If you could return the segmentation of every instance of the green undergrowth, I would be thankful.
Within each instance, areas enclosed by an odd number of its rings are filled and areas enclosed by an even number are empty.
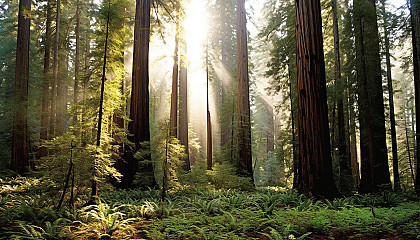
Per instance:
[[[414,193],[408,192],[392,192],[364,195],[356,195],[346,198],[322,201],[308,198],[292,190],[280,191],[261,189],[246,192],[233,189],[225,190],[216,190],[212,187],[188,188],[171,192],[163,203],[160,202],[160,192],[154,189],[142,190],[121,190],[103,193],[99,205],[85,206],[77,201],[75,210],[65,207],[58,211],[54,210],[58,200],[44,190],[55,188],[50,182],[38,179],[24,178],[0,180],[0,239],[420,239],[420,205]]]

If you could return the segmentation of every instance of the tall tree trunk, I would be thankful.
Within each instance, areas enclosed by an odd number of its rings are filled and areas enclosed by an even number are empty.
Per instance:
[[[90,42],[90,38],[89,33],[87,30],[85,33],[85,40],[84,59],[84,72],[85,76],[88,76],[89,72],[89,62]],[[86,133],[85,125],[86,119],[86,107],[82,105],[81,118],[81,145],[84,147],[87,143],[86,138],[87,140]],[[84,102],[86,99],[86,93],[88,89],[88,78],[84,78],[82,82],[82,101]]]
[[[56,121],[55,130],[56,136],[62,136],[65,131],[65,113],[67,108],[66,107],[67,102],[66,100],[67,96],[67,92],[68,62],[68,56],[67,58],[68,53],[66,49],[62,49],[62,52],[65,52],[62,57],[58,60],[62,63],[60,63],[60,71],[61,69],[57,83],[56,114]]]
[[[349,126],[350,138],[350,151],[351,161],[352,173],[354,181],[354,187],[359,190],[360,183],[360,179],[359,166],[357,152],[356,130],[356,119],[354,107],[355,100],[354,99],[354,95],[350,94],[349,97],[349,116],[350,122]]]
[[[188,102],[187,73],[187,69],[184,62],[181,57],[180,65],[179,88],[179,138],[180,142],[185,148],[186,157],[183,168],[186,172],[191,170],[189,157],[188,130]],[[187,47],[185,44],[185,56],[187,51]]]
[[[420,197],[420,160],[419,162],[420,156],[420,96],[420,2],[415,0],[411,0],[411,6],[410,10],[411,16],[412,34],[413,54],[414,83],[415,89],[415,95],[416,129],[416,152],[417,166],[415,186],[416,192]]]
[[[337,83],[338,92],[337,93],[337,113],[338,119],[337,123],[338,127],[338,148],[340,160],[340,179],[339,177],[340,191],[344,194],[350,194],[353,187],[353,179],[351,169],[351,165],[349,156],[347,155],[346,134],[344,112],[344,108],[343,99],[345,95],[343,79],[341,77],[341,69],[340,48],[339,31],[338,27],[337,6],[337,0],[332,0],[333,22],[334,44],[335,68],[335,79]]]
[[[407,118],[407,116],[404,110],[404,126],[405,130],[406,144],[408,156],[409,164],[411,175],[413,182],[414,184],[415,182],[415,176],[412,163],[410,143],[408,129]]]
[[[105,43],[104,50],[103,66],[102,71],[101,84],[99,106],[98,124],[96,141],[97,153],[98,154],[101,143],[102,120],[103,116],[103,110],[104,92],[106,76],[107,51],[108,45],[109,32],[110,16],[110,4],[108,1],[108,9],[106,27]],[[95,156],[94,165],[94,171],[92,180],[91,199],[95,199],[97,197],[98,193],[97,184],[97,180],[99,176],[99,166],[97,158]]]
[[[50,123],[49,138],[52,139],[55,135],[55,125],[56,121],[55,117],[56,113],[56,105],[57,107],[56,98],[58,70],[58,58],[59,38],[60,16],[60,0],[57,0],[56,7],[56,21],[55,38],[53,66],[53,80],[51,92],[51,97],[50,118]]]
[[[206,155],[207,161],[207,170],[212,170],[213,165],[213,161],[212,157],[213,153],[212,132],[211,118],[209,104],[209,64],[208,51],[208,47],[207,45],[206,56],[206,104],[207,112],[206,110],[207,122],[207,142],[206,147],[207,157]]]
[[[360,135],[362,176],[360,188],[361,192],[366,193],[379,191],[383,188],[391,188],[390,176],[387,153],[385,123],[382,83],[379,49],[379,39],[376,10],[375,0],[354,0],[355,18],[357,76],[359,107]]]
[[[227,86],[228,80],[227,63],[227,39],[226,35],[222,32],[220,36],[221,36],[221,46],[222,50],[221,54],[222,60],[221,85],[222,93],[221,92],[222,103],[222,107],[226,107],[227,100],[228,96]],[[221,123],[221,142],[220,142],[222,150],[226,149],[229,141],[229,128],[230,124],[223,121],[231,119],[229,118],[231,117],[227,117],[225,118],[221,118],[222,122]],[[221,9],[221,13],[222,25],[224,29],[226,24],[225,20],[226,16],[226,7],[222,6],[224,7],[219,8]]]
[[[151,161],[150,146],[149,104],[149,50],[150,28],[150,0],[136,0],[136,9],[134,35],[133,67],[131,100],[130,111],[130,117],[131,121],[128,127],[129,133],[133,135],[128,138],[135,144],[135,151],[142,149],[149,152],[141,162],[134,158],[133,153],[127,155],[127,169],[122,180],[122,185],[126,187],[132,187],[134,178],[137,171],[141,174],[141,180],[140,185],[143,187],[151,187],[156,186],[156,181],[154,175],[153,165]]]
[[[177,119],[178,111],[178,54],[179,48],[178,50],[178,45],[179,39],[178,41],[179,22],[178,15],[175,20],[176,21],[175,38],[175,46],[173,59],[174,61],[172,77],[172,85],[171,98],[170,119],[170,137],[176,138],[177,136],[177,123],[178,117]],[[179,13],[179,9],[177,6],[177,16]]]
[[[77,0],[76,5],[76,27],[75,34],[76,40],[75,67],[75,75],[74,90],[73,103],[76,104],[78,103],[78,94],[79,76],[80,56],[80,0]],[[73,117],[73,124],[74,126],[77,122],[77,113],[76,111]]]
[[[52,13],[51,0],[47,0],[47,12],[46,27],[45,40],[44,59],[43,74],[43,78],[42,103],[41,123],[40,140],[40,145],[44,141],[48,139],[48,116],[49,98],[48,100],[49,92],[50,81],[49,77],[51,48],[51,29]],[[47,147],[40,147],[38,151],[38,155],[40,158],[47,155]]]
[[[290,64],[288,64],[288,68],[289,86],[289,92],[291,116],[291,120],[292,140],[292,150],[293,170],[293,176],[294,174],[293,183],[293,188],[296,189],[298,188],[298,182],[299,176],[298,178],[299,170],[299,161],[297,149],[296,145],[295,126],[295,111],[293,98],[292,89],[292,82],[291,75]]]
[[[251,132],[250,113],[249,90],[248,60],[247,30],[246,25],[246,16],[244,0],[237,0],[237,42],[238,86],[238,163],[240,172],[252,178],[253,180],[252,154],[251,153]]]
[[[19,0],[18,28],[16,54],[15,80],[14,91],[13,120],[11,169],[21,174],[27,171],[29,165],[27,139],[27,121],[28,99],[29,60],[30,30],[30,26],[31,0]]]
[[[383,21],[384,35],[385,45],[386,67],[386,72],[388,87],[389,96],[390,116],[391,132],[392,152],[393,166],[394,188],[396,191],[400,190],[400,181],[398,161],[398,154],[396,130],[396,123],[395,119],[393,94],[393,88],[391,70],[390,50],[389,31],[388,14],[385,7],[385,0],[381,0],[383,17]]]
[[[300,165],[298,191],[309,196],[314,196],[322,198],[332,198],[340,196],[340,194],[335,186],[332,171],[332,162],[330,150],[330,139],[328,125],[328,111],[326,93],[325,67],[324,58],[322,32],[321,9],[320,0],[310,0],[306,1],[295,1],[296,20],[297,66],[298,96],[299,141],[299,151]]]

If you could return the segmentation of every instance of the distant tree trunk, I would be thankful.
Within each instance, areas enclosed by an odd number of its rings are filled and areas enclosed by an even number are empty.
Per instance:
[[[207,142],[206,146],[207,158],[207,170],[212,170],[213,165],[213,161],[212,156],[213,155],[212,132],[211,118],[209,104],[209,70],[208,47],[207,45],[206,58],[206,95],[207,119]]]
[[[415,0],[411,0],[411,6],[410,10],[411,16],[412,38],[413,50],[413,61],[414,77],[415,95],[416,129],[416,152],[417,166],[415,186],[416,192],[420,197],[420,160],[419,162],[420,156],[420,96],[420,2]]]
[[[405,130],[406,144],[408,156],[409,164],[411,175],[413,182],[414,185],[415,183],[415,176],[413,167],[412,162],[410,146],[409,136],[408,131],[407,117],[405,111],[404,112],[404,126]]]
[[[356,189],[359,189],[360,183],[359,163],[358,162],[357,151],[356,130],[356,120],[354,106],[354,101],[355,103],[354,97],[351,93],[350,95],[349,104],[349,114],[350,122],[349,126],[350,136],[350,153],[351,159],[352,173],[354,181],[354,185]]]
[[[238,148],[238,154],[239,168],[240,172],[252,178],[253,178],[253,171],[251,149],[251,131],[250,114],[249,91],[248,61],[247,29],[246,26],[246,15],[244,3],[244,0],[237,0],[237,53],[238,75]]]
[[[63,57],[58,61],[62,62],[60,64],[60,76],[58,79],[56,93],[57,91],[56,106],[56,119],[55,130],[56,136],[62,136],[65,131],[65,114],[67,107],[66,109],[67,100],[66,102],[67,94],[67,89],[68,83],[67,85],[68,69],[68,60],[67,55],[68,53],[66,52]],[[67,51],[65,49],[61,49],[64,50],[61,52],[63,52]]]
[[[181,145],[185,146],[185,151],[186,155],[185,162],[183,168],[186,172],[191,170],[189,157],[188,130],[188,102],[187,73],[187,69],[184,62],[181,57],[180,65],[179,94],[179,137]],[[185,45],[185,53],[186,55],[187,48]]]
[[[73,103],[76,104],[78,103],[78,93],[79,75],[80,55],[80,0],[77,0],[76,5],[76,25],[75,36],[76,40],[75,59],[75,75],[74,90],[74,94]],[[76,112],[73,117],[73,124],[74,126],[77,122],[77,112]]]
[[[89,31],[85,32],[85,44],[84,55],[84,72],[85,76],[88,76],[89,72],[89,60],[90,44],[90,40]],[[87,145],[86,136],[86,132],[84,126],[86,121],[85,117],[86,113],[86,107],[82,105],[81,120],[81,130],[82,128],[81,135],[81,144],[83,147]],[[88,89],[88,81],[90,81],[86,78],[84,78],[82,82],[82,101],[84,102],[86,99],[86,92]]]
[[[221,46],[222,50],[221,54],[222,60],[221,84],[222,93],[221,94],[222,101],[222,105],[223,107],[227,103],[228,93],[227,89],[228,75],[226,68],[227,66],[227,39],[226,34],[222,33],[221,34]],[[230,124],[225,122],[222,122],[221,127],[221,140],[220,144],[222,150],[226,149],[227,145],[226,145],[229,141],[229,128]],[[221,18],[223,22],[222,21],[223,28],[225,24],[226,10],[226,8],[225,7],[221,7]],[[220,119],[223,121],[231,118],[227,116],[227,118]]]
[[[174,61],[172,77],[172,85],[171,98],[170,119],[170,137],[176,138],[177,136],[177,123],[178,117],[177,119],[178,111],[178,50],[179,52],[178,46],[178,42],[179,20],[176,16],[175,44],[174,54],[173,59]],[[177,7],[177,14],[179,14],[179,10]]]
[[[141,181],[140,185],[143,187],[152,187],[156,186],[156,181],[154,175],[153,165],[151,161],[150,146],[149,104],[149,70],[148,66],[149,62],[150,19],[150,0],[136,0],[136,9],[134,35],[133,67],[131,100],[130,111],[130,117],[131,121],[128,127],[129,133],[133,135],[128,138],[135,144],[135,152],[141,149],[149,152],[141,162],[134,158],[133,153],[127,155],[127,171],[123,173],[122,185],[126,187],[132,187],[134,178],[137,172],[141,173]]]
[[[53,67],[53,80],[51,92],[51,98],[50,119],[50,123],[49,138],[52,139],[55,135],[55,125],[56,121],[55,117],[56,113],[56,105],[57,107],[56,98],[58,70],[58,58],[59,38],[60,16],[60,0],[57,0],[56,7],[56,19],[55,40],[54,52]]]
[[[28,99],[28,89],[29,67],[29,52],[30,36],[31,0],[19,0],[18,28],[16,54],[15,80],[14,91],[13,120],[11,169],[21,174],[27,171],[26,167],[29,167],[27,137],[27,121]]]
[[[268,128],[266,133],[267,143],[267,153],[270,152],[274,151],[274,114],[273,107],[271,106],[267,103],[266,107],[267,111],[268,121]]]
[[[290,65],[288,65],[289,81],[289,96],[290,100],[291,118],[292,141],[292,150],[293,168],[293,172],[294,176],[293,181],[293,188],[296,189],[298,188],[298,182],[299,176],[298,178],[299,170],[299,161],[300,161],[297,154],[298,154],[296,147],[295,125],[295,114],[293,98],[292,92],[291,73],[290,69]]]
[[[51,29],[52,13],[51,0],[47,0],[47,12],[46,27],[45,40],[44,59],[43,78],[42,103],[41,123],[40,140],[40,145],[44,141],[48,139],[48,116],[49,98],[48,100],[49,92],[50,80],[49,76],[50,64],[51,42]],[[38,154],[40,158],[47,155],[47,147],[39,147]]]
[[[379,49],[379,39],[375,0],[354,0],[356,53],[357,71],[357,77],[359,108],[360,134],[362,177],[361,181],[360,190],[363,193],[376,192],[383,188],[390,188],[391,186],[387,154],[385,123],[382,83]]]
[[[381,0],[383,17],[384,38],[385,44],[386,68],[386,73],[388,86],[389,98],[390,114],[391,134],[392,150],[393,168],[394,186],[394,190],[396,191],[400,190],[400,181],[398,161],[398,153],[396,131],[396,124],[394,111],[393,90],[391,70],[390,49],[389,33],[388,13],[385,7],[385,0]]]
[[[326,93],[325,67],[324,58],[322,32],[321,9],[320,0],[310,0],[306,1],[295,1],[296,20],[297,64],[298,98],[299,142],[299,150],[300,166],[298,191],[308,196],[313,196],[321,198],[332,198],[340,196],[333,179],[330,141],[328,125],[328,111]]]
[[[338,146],[340,161],[340,179],[339,177],[340,191],[344,194],[350,194],[353,187],[353,179],[351,169],[351,164],[349,156],[347,155],[346,134],[344,112],[344,108],[343,99],[345,95],[343,80],[341,77],[341,70],[340,47],[339,32],[338,28],[337,5],[337,0],[332,0],[333,21],[334,43],[335,69],[335,78],[337,85],[338,90],[337,95],[337,110],[338,122]]]

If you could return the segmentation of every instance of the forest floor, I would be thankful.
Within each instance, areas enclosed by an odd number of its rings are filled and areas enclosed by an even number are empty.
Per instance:
[[[420,239],[420,202],[413,192],[392,192],[364,195],[356,195],[331,201],[321,201],[307,198],[291,190],[281,192],[265,188],[249,192],[234,190],[216,190],[211,187],[186,187],[182,190],[170,192],[162,205],[160,201],[160,190],[119,190],[100,194],[101,201],[100,205],[78,206],[72,210],[66,207],[58,211],[54,210],[61,194],[43,179],[23,178],[0,178],[0,239]]]

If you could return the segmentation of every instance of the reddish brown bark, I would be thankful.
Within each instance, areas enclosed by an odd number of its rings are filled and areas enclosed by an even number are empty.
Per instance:
[[[334,183],[332,172],[332,163],[330,151],[330,139],[328,127],[328,111],[326,95],[325,66],[323,49],[322,28],[320,0],[309,0],[307,1],[295,1],[296,20],[297,64],[298,98],[299,142],[299,155],[300,161],[298,191],[309,196],[315,196],[321,198],[332,198],[340,196],[340,195]]]
[[[31,8],[31,0],[19,0],[18,28],[16,54],[15,82],[14,91],[13,120],[11,169],[21,174],[27,171],[27,167],[29,166],[28,156],[27,133],[27,120],[28,98],[29,59],[30,30]]]
[[[122,187],[132,187],[135,174],[139,171],[142,179],[140,185],[144,187],[148,186],[152,187],[156,185],[154,174],[153,166],[151,162],[150,147],[149,103],[149,71],[148,67],[149,61],[150,18],[150,0],[136,0],[136,9],[134,35],[133,68],[132,75],[132,87],[130,111],[130,117],[131,121],[128,127],[129,133],[132,134],[129,138],[135,145],[135,151],[141,149],[149,152],[143,161],[139,163],[130,152],[126,158],[127,164],[126,171],[123,172]]]
[[[240,172],[252,178],[253,178],[253,171],[251,149],[251,132],[250,113],[249,90],[248,61],[247,29],[246,26],[246,15],[244,3],[244,0],[237,0],[237,60],[238,68],[237,66],[238,78],[238,137],[238,164]]]

